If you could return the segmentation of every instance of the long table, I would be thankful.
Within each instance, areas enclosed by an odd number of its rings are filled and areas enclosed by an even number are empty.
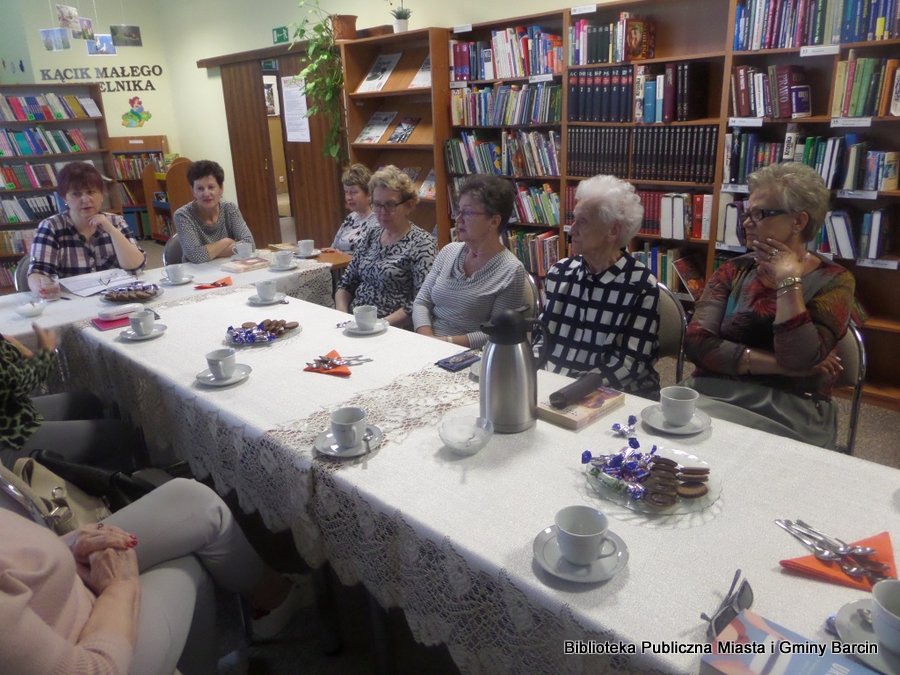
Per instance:
[[[168,448],[189,461],[197,475],[211,474],[219,490],[235,489],[245,510],[257,510],[272,530],[290,528],[302,557],[314,567],[328,561],[345,584],[363,583],[384,607],[402,607],[415,637],[425,644],[445,643],[462,672],[594,672],[611,664],[623,672],[697,672],[700,656],[679,651],[678,645],[703,644],[706,626],[698,614],[714,610],[739,566],[755,589],[755,611],[811,638],[827,639],[822,622],[843,604],[866,596],[862,591],[783,573],[777,561],[805,554],[802,546],[773,524],[774,517],[800,517],[849,540],[892,529],[897,535],[900,471],[721,421],[697,436],[672,438],[638,427],[640,442],[691,452],[708,461],[724,486],[719,500],[706,510],[682,516],[650,517],[601,499],[587,484],[580,458],[583,449],[606,454],[624,445],[609,427],[651,403],[629,395],[624,407],[576,434],[541,421],[525,433],[495,436],[479,454],[461,459],[444,448],[435,427],[445,410],[477,401],[477,386],[464,373],[448,374],[432,363],[459,350],[446,343],[392,328],[380,335],[360,338],[346,335],[337,326],[347,315],[299,300],[265,309],[247,306],[247,289],[167,308],[163,316],[168,329],[161,338],[141,343],[122,343],[114,334],[81,329],[70,342],[71,357],[91,366],[78,369],[80,382],[113,398],[136,416],[156,449]],[[595,505],[611,516],[611,528],[627,545],[631,556],[624,570],[606,583],[586,585],[560,580],[544,572],[533,559],[532,542],[562,506],[579,503]],[[267,346],[242,348],[238,361],[254,368],[248,380],[231,388],[213,389],[194,384],[206,352],[222,345],[227,324],[265,318],[299,320],[303,331]],[[386,433],[386,442],[370,455],[344,462],[316,458],[310,445],[336,406],[360,404]],[[302,371],[306,362],[331,350],[374,359],[353,369],[349,379]],[[636,646],[637,653],[614,656],[564,655],[564,640]],[[541,396],[559,387],[560,377],[540,372]]]

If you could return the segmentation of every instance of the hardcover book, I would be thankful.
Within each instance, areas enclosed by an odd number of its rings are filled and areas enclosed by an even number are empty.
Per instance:
[[[247,272],[267,267],[271,264],[267,259],[259,257],[252,257],[239,260],[232,260],[222,265],[221,269],[228,272],[237,273]]]
[[[565,428],[576,430],[583,428],[614,409],[624,404],[626,396],[622,392],[606,387],[599,387],[580,401],[560,409],[553,407],[548,400],[540,401],[537,407],[538,418]]]

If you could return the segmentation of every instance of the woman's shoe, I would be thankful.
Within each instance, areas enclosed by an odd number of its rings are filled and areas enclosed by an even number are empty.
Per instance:
[[[286,597],[279,606],[251,620],[251,632],[253,641],[263,641],[272,640],[280,634],[300,608],[307,604],[302,590],[297,586],[292,584]]]

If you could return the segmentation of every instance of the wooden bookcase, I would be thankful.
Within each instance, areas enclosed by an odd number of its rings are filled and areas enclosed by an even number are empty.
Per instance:
[[[113,159],[116,179],[122,187],[120,195],[124,214],[137,237],[149,235],[149,220],[147,216],[147,198],[144,191],[143,171],[146,166],[151,165],[159,172],[163,171],[165,165],[164,158],[170,151],[166,135],[110,137],[109,146]]]
[[[420,198],[418,206],[411,216],[412,221],[426,231],[437,230],[439,244],[448,243],[450,234],[450,223],[443,146],[449,134],[448,30],[441,28],[429,28],[407,32],[349,41],[341,45],[347,103],[347,134],[350,150],[350,161],[364,164],[373,170],[392,163],[402,169],[419,168],[414,181],[418,190],[431,170],[435,173],[435,191],[433,199]],[[360,93],[356,92],[379,55],[401,53],[400,58],[381,91]],[[375,112],[393,112],[397,114],[377,143],[354,142]],[[421,118],[408,139],[401,143],[388,143],[389,137],[405,117]],[[431,60],[431,86],[410,88],[410,84],[427,57]]]
[[[42,219],[58,211],[55,197],[55,174],[69,161],[92,161],[105,176],[112,177],[114,173],[99,84],[22,84],[17,85],[0,85],[0,132],[6,141],[0,140],[5,149],[0,156],[0,170],[4,175],[0,190],[4,208],[0,210],[0,263],[7,269],[27,252],[34,229]],[[92,100],[100,114],[91,116],[81,107],[68,108],[60,99],[67,96],[88,98]],[[118,190],[110,188],[105,208],[121,214]],[[0,293],[11,291],[11,285],[0,283]],[[13,201],[22,209],[15,215]],[[48,98],[53,95],[52,105]]]
[[[182,157],[176,159],[165,172],[159,172],[152,163],[145,166],[142,173],[143,192],[147,200],[146,205],[151,227],[151,235],[154,240],[164,242],[176,231],[171,217],[177,209],[193,200],[191,187],[187,179],[187,173],[192,161]]]

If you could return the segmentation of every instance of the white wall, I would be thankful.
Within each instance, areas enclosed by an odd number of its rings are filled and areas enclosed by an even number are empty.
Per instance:
[[[32,79],[31,57],[19,17],[19,8],[10,3],[4,7],[0,16],[0,84],[30,83]]]

